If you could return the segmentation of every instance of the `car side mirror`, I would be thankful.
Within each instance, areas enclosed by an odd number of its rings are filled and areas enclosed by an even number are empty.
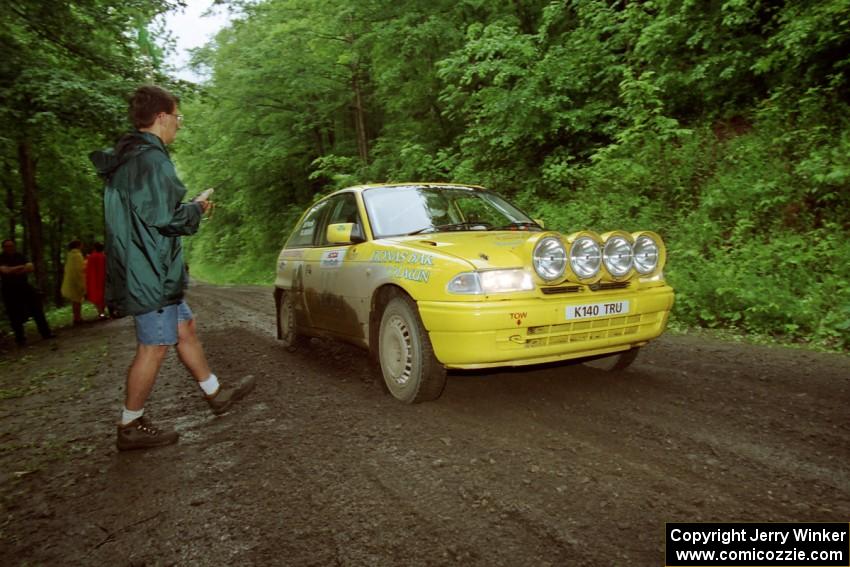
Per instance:
[[[545,225],[543,219],[538,219],[536,218],[531,220],[538,224],[541,228],[545,228]]]
[[[328,243],[335,245],[360,243],[365,241],[360,223],[335,223],[328,225],[326,233]]]

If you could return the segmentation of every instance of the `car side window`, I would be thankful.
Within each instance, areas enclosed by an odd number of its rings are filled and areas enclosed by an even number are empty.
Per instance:
[[[356,226],[352,232],[362,234],[362,225],[357,205],[356,196],[352,193],[344,193],[329,200],[330,212],[327,221],[321,228],[321,232],[319,238],[320,245],[328,245],[326,228],[331,224],[340,223],[352,223]]]
[[[305,216],[302,221],[293,232],[286,244],[284,248],[300,248],[313,246],[317,228],[321,224],[322,218],[327,209],[329,201],[325,200],[315,205]]]

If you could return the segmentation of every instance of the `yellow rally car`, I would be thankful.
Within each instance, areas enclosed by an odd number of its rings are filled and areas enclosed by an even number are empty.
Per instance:
[[[664,281],[665,246],[658,235],[650,231],[594,233],[586,230],[567,235],[543,229],[541,225],[496,194],[475,186],[429,183],[358,186],[341,190],[317,202],[302,216],[279,256],[275,286],[279,338],[289,348],[311,336],[337,338],[368,348],[379,362],[387,389],[397,399],[410,403],[436,399],[444,390],[447,368],[468,369],[523,365],[582,358],[610,358],[614,368],[623,368],[633,361],[639,347],[663,333],[673,301],[673,291]]]

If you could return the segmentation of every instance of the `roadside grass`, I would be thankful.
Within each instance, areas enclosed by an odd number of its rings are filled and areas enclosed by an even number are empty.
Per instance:
[[[710,328],[689,326],[678,321],[672,315],[664,333],[681,336],[686,335],[699,336],[727,342],[765,346],[779,346],[788,348],[828,353],[835,353],[849,355],[850,351],[830,342],[790,338],[779,335],[776,336],[749,332],[736,328]]]
[[[60,307],[56,307],[46,310],[45,315],[52,330],[55,329],[72,326],[73,318],[72,309],[70,304]],[[97,309],[91,303],[85,302],[82,305],[82,318],[86,321],[92,321],[97,320],[98,314]],[[27,325],[31,325],[35,329],[33,321],[29,321]]]
[[[5,377],[0,381],[0,400],[6,400],[34,395],[49,390],[52,384],[69,380],[75,380],[79,385],[77,390],[80,394],[88,391],[93,387],[92,378],[98,374],[100,366],[102,360],[108,357],[108,350],[106,345],[94,344],[77,352],[73,359],[72,366],[58,367],[50,366],[45,368],[43,364],[44,360],[28,354],[16,359],[0,359],[0,370],[11,370],[14,365],[15,372],[3,372],[4,376],[10,376],[15,375],[17,381],[13,384]],[[23,381],[19,378],[26,375]]]
[[[73,318],[71,304],[60,307],[54,307],[45,309],[45,316],[51,329],[54,330],[72,326]],[[82,306],[82,316],[85,321],[96,321],[98,316],[97,310],[92,304],[85,302]],[[14,337],[9,323],[4,316],[0,321],[0,336],[4,340],[13,341]],[[37,335],[37,329],[34,321],[30,318],[25,324],[25,332],[27,336]]]
[[[277,256],[274,254],[248,262],[248,261],[230,264],[215,264],[203,262],[192,262],[190,269],[190,278],[218,285],[272,285],[275,278],[276,260]]]

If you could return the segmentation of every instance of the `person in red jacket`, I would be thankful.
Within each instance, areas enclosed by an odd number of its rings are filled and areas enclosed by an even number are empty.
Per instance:
[[[98,241],[93,244],[94,250],[87,256],[85,268],[86,282],[86,291],[88,300],[97,308],[100,319],[106,319],[105,308],[105,296],[106,260],[104,253],[104,245]]]

